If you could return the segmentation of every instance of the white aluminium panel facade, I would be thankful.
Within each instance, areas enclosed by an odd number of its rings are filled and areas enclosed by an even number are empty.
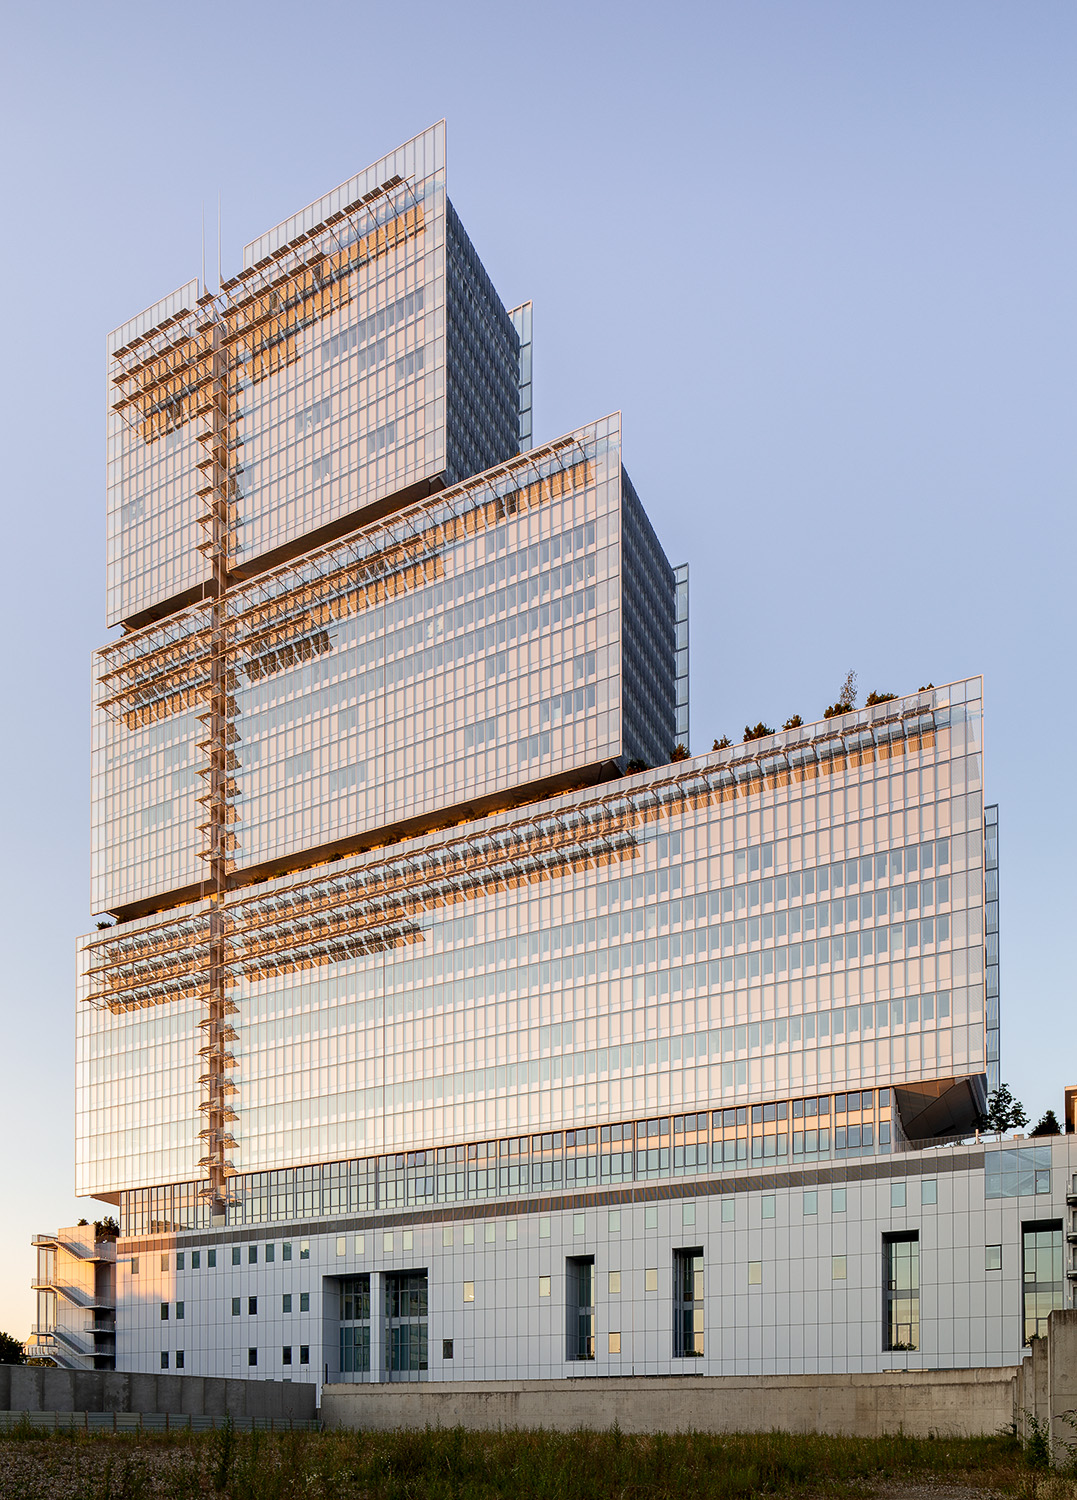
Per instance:
[[[183,1368],[188,1373],[363,1382],[405,1378],[480,1381],[672,1374],[771,1375],[1006,1366],[1018,1363],[1046,1305],[1069,1305],[1062,1245],[1077,1168],[1073,1137],[1031,1143],[994,1141],[787,1170],[600,1192],[545,1205],[535,1198],[430,1211],[398,1211],[303,1224],[263,1225],[225,1232],[132,1238],[121,1247],[119,1365],[127,1369]],[[426,1290],[418,1313],[425,1369],[394,1370],[389,1288],[399,1277],[418,1278]],[[896,1245],[915,1252],[897,1321],[888,1316],[890,1258]],[[573,1277],[582,1263],[590,1272],[586,1357],[580,1357]],[[691,1348],[685,1348],[682,1274],[687,1257],[693,1266]],[[1045,1265],[1039,1242],[1056,1244]]]

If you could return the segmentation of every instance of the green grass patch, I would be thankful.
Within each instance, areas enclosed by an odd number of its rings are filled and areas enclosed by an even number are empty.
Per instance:
[[[870,1496],[876,1490],[897,1497],[904,1487],[961,1488],[1018,1496],[1018,1500],[1077,1500],[1077,1486],[1069,1479],[1031,1470],[1020,1445],[1011,1435],[977,1439],[841,1438],[781,1433],[717,1435],[695,1433],[639,1436],[613,1431],[564,1433],[524,1430],[485,1433],[451,1429],[391,1432],[240,1433],[227,1428],[210,1433],[103,1435],[16,1432],[0,1437],[0,1496],[5,1500],[65,1500],[184,1500],[220,1496],[232,1500],[523,1500],[744,1500],[757,1496]]]

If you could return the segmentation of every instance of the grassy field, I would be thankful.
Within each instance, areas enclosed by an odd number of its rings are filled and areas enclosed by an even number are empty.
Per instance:
[[[0,1497],[5,1500],[166,1500],[221,1496],[231,1500],[504,1500],[743,1500],[756,1496],[883,1497],[890,1500],[968,1500],[987,1495],[1012,1496],[1017,1500],[1077,1500],[1077,1481],[1070,1470],[1054,1473],[1042,1467],[1043,1457],[1008,1436],[972,1440],[891,1438],[860,1440],[775,1433],[718,1437],[701,1434],[640,1437],[613,1432],[564,1434],[541,1432],[468,1433],[458,1429],[392,1433],[235,1433],[228,1429],[202,1434],[108,1436],[47,1435],[16,1429],[0,1438]]]

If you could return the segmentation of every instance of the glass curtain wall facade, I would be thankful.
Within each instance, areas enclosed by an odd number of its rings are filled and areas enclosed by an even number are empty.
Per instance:
[[[522,1138],[505,1162],[553,1186],[577,1171],[635,1176],[700,1166],[872,1150],[893,1144],[892,1090],[924,1081],[982,1077],[986,1059],[983,941],[984,892],[980,681],[973,679],[854,714],[470,823],[241,890],[226,908],[237,1079],[234,1163],[245,1190],[230,1212],[240,1222],[262,1201],[296,1202],[299,1189],[246,1177],[309,1166],[320,1205],[329,1163],[352,1162],[344,1175],[364,1204],[416,1201],[415,1195],[497,1192],[501,1173],[465,1153],[456,1163],[403,1163],[390,1174],[379,1152],[460,1150],[503,1134]],[[193,1182],[197,1177],[197,987],[207,903],[193,903],[88,938],[79,1103],[80,1189],[90,1192]],[[569,1147],[564,1133],[592,1123],[603,1139]],[[167,972],[146,971],[144,953],[167,946]]]
[[[676,736],[673,668],[675,633],[672,575],[645,520],[621,464],[619,422],[612,417],[352,533],[346,540],[230,589],[223,604],[201,603],[128,635],[97,656],[93,762],[93,895],[96,908],[121,913],[177,892],[191,894],[202,878],[198,831],[204,808],[200,745],[211,681],[213,612],[219,610],[229,682],[229,870],[240,873],[275,867],[314,848],[345,846],[398,825],[413,827],[455,805],[475,806],[548,781],[596,779],[635,755],[666,762]]]
[[[307,537],[341,527],[408,490],[419,493],[461,480],[519,452],[521,391],[531,392],[520,363],[520,337],[513,318],[500,302],[446,196],[445,131],[438,124],[246,248],[244,269],[214,294],[200,295],[195,281],[116,331],[109,339],[108,532],[107,623],[141,623],[211,589],[213,576],[200,517],[207,474],[198,428],[207,420],[209,388],[222,371],[227,403],[228,561],[237,574],[258,570],[283,552],[301,550]]]

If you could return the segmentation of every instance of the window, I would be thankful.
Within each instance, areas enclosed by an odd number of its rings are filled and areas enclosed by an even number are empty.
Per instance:
[[[168,1272],[170,1268],[169,1263],[169,1258],[168,1254],[162,1254],[160,1258],[160,1270],[163,1272]]]
[[[906,1184],[903,1182],[893,1182],[891,1185],[891,1208],[902,1208],[906,1207]]]
[[[657,1205],[647,1205],[645,1208],[645,1229],[657,1229],[658,1225],[658,1210]]]
[[[201,1263],[201,1254],[198,1250],[191,1252],[191,1269],[193,1270],[200,1269]]]
[[[621,1226],[620,1210],[609,1210],[608,1215],[608,1231],[611,1233],[619,1233]]]
[[[937,1180],[923,1180],[921,1183],[921,1205],[933,1205],[937,1204]]]
[[[283,1294],[282,1299],[282,1313],[292,1313],[292,1294]]]
[[[610,1295],[619,1295],[621,1291],[621,1271],[609,1271],[608,1276],[608,1291]]]
[[[300,1259],[303,1260],[309,1259],[310,1252],[309,1241],[304,1241],[300,1243]]]
[[[253,1316],[257,1315],[258,1307],[258,1301],[257,1296],[248,1296],[248,1315]]]
[[[985,1270],[990,1271],[1000,1271],[1002,1268],[1002,1246],[1000,1244],[985,1246]]]
[[[696,1220],[696,1206],[694,1202],[691,1202],[682,1204],[682,1227],[694,1227]]]
[[[163,1370],[169,1370],[169,1353],[166,1351],[162,1351],[160,1355],[160,1368]]]
[[[847,1280],[847,1260],[845,1255],[837,1255],[832,1257],[832,1280]]]
[[[847,1193],[846,1187],[832,1188],[831,1207],[833,1213],[846,1213]]]
[[[258,1260],[258,1247],[252,1244],[248,1248],[248,1264],[257,1264]]]
[[[658,1292],[658,1268],[647,1268],[645,1271],[645,1292]]]
[[[404,1251],[409,1251],[413,1249],[413,1230],[404,1230],[402,1236],[402,1247]]]
[[[336,1256],[343,1257],[346,1253],[346,1236],[338,1236],[336,1239]]]
[[[300,1292],[300,1304],[299,1309],[300,1313],[309,1311],[310,1303],[310,1296],[309,1292]]]
[[[540,1298],[548,1298],[551,1294],[551,1277],[547,1275],[538,1277],[538,1294]]]
[[[185,1360],[184,1351],[180,1350],[175,1353],[175,1368],[178,1370],[183,1369],[185,1365]]]
[[[749,1286],[762,1284],[762,1263],[759,1261],[750,1261],[748,1264],[748,1282]]]
[[[442,1356],[444,1360],[452,1360],[454,1356],[454,1346],[453,1339],[447,1338],[442,1341],[443,1346],[442,1351]]]
[[[884,1266],[884,1349],[894,1351],[911,1351],[919,1348],[919,1296],[920,1286],[918,1233],[883,1236]]]
[[[383,1251],[392,1254],[394,1247],[394,1236],[392,1231],[383,1233]]]
[[[594,1360],[595,1353],[594,1257],[571,1257],[566,1262],[567,1306],[566,1357],[569,1361]]]
[[[341,1281],[340,1286],[340,1370],[345,1374],[368,1372],[370,1367],[370,1274],[363,1274]]]
[[[540,1218],[539,1223],[539,1235],[540,1239],[545,1238],[550,1238],[551,1230],[551,1220],[548,1218]],[[465,1235],[465,1243],[467,1242]]]
[[[582,1236],[585,1232],[585,1214],[574,1214],[573,1219],[573,1232],[574,1236]]]
[[[804,1193],[803,1202],[803,1212],[805,1216],[817,1215],[818,1211],[818,1193],[815,1191],[809,1191]]]
[[[726,1198],[722,1200],[721,1210],[721,1218],[723,1223],[730,1223],[735,1221],[735,1200],[731,1198]]]
[[[160,1307],[160,1319],[166,1322],[169,1318],[169,1304],[166,1302],[161,1302]]]
[[[1026,1345],[1034,1338],[1046,1336],[1049,1313],[1063,1307],[1063,1246],[1061,1222],[1043,1224],[1027,1223],[1023,1225],[1023,1340]]]
[[[256,1367],[258,1362],[258,1353],[256,1348],[248,1348],[248,1367]]]
[[[241,1312],[241,1297],[233,1297],[231,1300],[231,1312],[233,1316],[238,1316]]]
[[[474,1281],[465,1281],[463,1284],[463,1301],[466,1303],[473,1303],[475,1299]]]
[[[365,1254],[365,1235],[357,1235],[354,1241],[354,1252],[356,1256],[361,1256]]]
[[[305,1365],[309,1364],[309,1345],[300,1345],[300,1364]]]
[[[275,1260],[275,1245],[269,1244],[264,1247],[264,1259],[267,1264],[272,1264]]]
[[[176,1254],[176,1268],[177,1272],[185,1270],[185,1254],[181,1252]]]
[[[1044,1146],[1028,1146],[985,1152],[985,1197],[990,1198],[1024,1196],[1050,1192],[1052,1148],[1049,1144]]]
[[[453,1244],[453,1229],[450,1225],[443,1228],[442,1237],[442,1241],[443,1247],[451,1247]]]
[[[763,1195],[761,1202],[761,1215],[763,1219],[773,1219],[775,1216],[775,1197],[771,1195]]]
[[[292,1346],[282,1346],[282,1365],[289,1366],[292,1364]]]
[[[702,1247],[674,1251],[673,1260],[673,1290],[674,1296],[673,1319],[673,1354],[675,1358],[701,1357],[704,1352],[704,1276]]]
[[[281,1245],[282,1253],[282,1261],[289,1262],[292,1260],[292,1245],[286,1242]]]
[[[139,1257],[132,1257],[131,1261],[130,1270],[130,1275],[139,1275]]]
[[[207,1268],[216,1268],[217,1260],[217,1254],[216,1249],[209,1249],[207,1252]]]
[[[241,1247],[235,1245],[232,1249],[232,1263],[235,1267],[241,1264]]]
[[[621,1351],[621,1335],[619,1331],[610,1331],[608,1335],[608,1352],[612,1355],[620,1355]]]
[[[175,1306],[175,1315],[177,1320],[183,1320],[185,1315],[185,1303],[182,1301],[178,1301]]]
[[[511,1243],[516,1241],[518,1237],[518,1226],[516,1221],[507,1221],[505,1226],[506,1234],[506,1241]]]
[[[389,1273],[384,1280],[385,1349],[388,1378],[392,1380],[418,1379],[428,1367],[428,1295],[427,1272]]]

